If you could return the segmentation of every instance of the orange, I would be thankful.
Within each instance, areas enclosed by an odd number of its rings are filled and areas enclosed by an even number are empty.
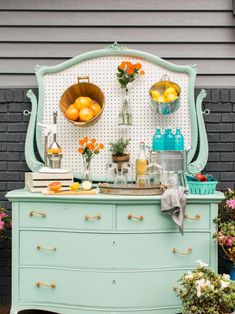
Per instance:
[[[65,113],[67,117],[71,120],[76,121],[79,117],[79,112],[75,105],[73,104],[71,105],[67,108],[67,109]]]
[[[81,121],[87,121],[91,120],[94,116],[94,114],[92,110],[88,108],[82,108],[80,111],[79,116]]]
[[[74,103],[77,109],[80,110],[83,108],[87,107],[92,104],[92,99],[88,97],[80,96],[82,97],[78,97],[75,101],[75,103]]]
[[[88,108],[92,110],[94,114],[94,116],[97,116],[101,110],[101,106],[95,101],[93,101],[93,102]]]
[[[52,191],[59,191],[60,190],[62,186],[61,182],[53,182],[48,185],[48,189]]]
[[[62,153],[62,149],[60,148],[48,148],[48,152],[47,150],[48,154],[61,154]]]

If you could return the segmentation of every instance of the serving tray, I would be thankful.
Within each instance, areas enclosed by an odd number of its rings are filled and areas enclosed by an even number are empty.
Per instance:
[[[105,194],[124,195],[134,195],[138,196],[155,195],[162,195],[165,190],[165,186],[159,185],[153,185],[150,187],[137,187],[137,186],[133,184],[129,184],[124,186],[111,184],[102,183],[98,185],[99,191],[101,194]]]

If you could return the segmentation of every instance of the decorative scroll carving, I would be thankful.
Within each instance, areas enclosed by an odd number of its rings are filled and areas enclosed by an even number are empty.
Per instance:
[[[35,72],[37,72],[41,69],[47,67],[46,65],[36,65],[34,68]]]
[[[198,124],[200,147],[199,153],[197,158],[193,163],[189,164],[188,169],[189,172],[193,174],[197,173],[203,170],[206,165],[208,158],[208,154],[209,150],[208,149],[208,144],[207,135],[206,131],[203,117],[202,104],[203,99],[207,96],[206,90],[202,89],[198,95],[197,98],[196,103],[196,107]]]
[[[114,43],[110,45],[105,47],[106,50],[110,50],[114,52],[118,52],[127,48],[123,46],[124,45],[119,44],[115,41]]]
[[[31,114],[27,132],[26,140],[25,145],[25,154],[26,162],[29,168],[34,172],[38,172],[44,165],[36,159],[35,153],[34,150],[34,137],[36,124],[37,104],[37,100],[35,95],[32,90],[28,90],[27,93],[27,97],[30,99],[32,106]]]
[[[193,65],[189,65],[194,71],[197,75],[198,69],[198,68],[197,64],[191,64]]]

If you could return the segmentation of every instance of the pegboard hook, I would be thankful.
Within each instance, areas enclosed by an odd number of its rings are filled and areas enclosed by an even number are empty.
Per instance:
[[[205,109],[202,113],[205,115],[210,115],[210,110],[209,109]]]
[[[23,115],[27,116],[31,114],[32,113],[28,110],[24,110],[23,113]]]

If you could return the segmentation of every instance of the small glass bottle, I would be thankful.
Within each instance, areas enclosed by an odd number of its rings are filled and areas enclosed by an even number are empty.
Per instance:
[[[147,176],[148,176],[147,171],[148,162],[148,158],[146,154],[146,147],[144,142],[140,142],[139,154],[137,159],[136,162],[136,184],[137,182],[139,186],[145,186],[145,182],[144,177]],[[139,178],[141,179],[138,179]]]
[[[180,129],[178,128],[176,129],[175,138],[175,150],[179,151],[183,151],[184,149],[184,136],[182,134]]]
[[[164,139],[162,134],[160,128],[157,128],[155,133],[153,137],[152,146],[152,150],[155,151],[164,150]]]
[[[165,131],[164,136],[164,150],[175,150],[175,137],[173,133],[172,132],[171,128],[167,128]]]
[[[157,185],[161,184],[162,180],[162,168],[157,162],[157,156],[156,152],[152,152],[151,155],[151,163],[147,166],[147,170],[149,174],[150,178],[150,184]]]

